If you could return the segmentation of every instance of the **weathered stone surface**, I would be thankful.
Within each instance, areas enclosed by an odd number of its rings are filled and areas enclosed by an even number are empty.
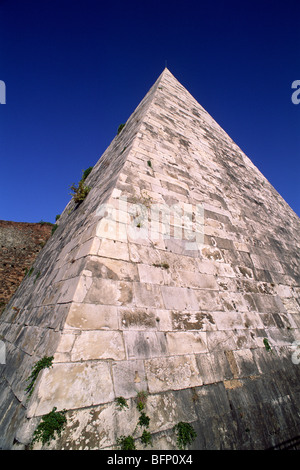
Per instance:
[[[299,219],[248,158],[175,78],[166,69],[94,167],[87,180],[91,190],[85,200],[77,207],[71,200],[63,212],[57,229],[37,258],[34,269],[40,276],[26,277],[0,317],[0,339],[5,342],[6,364],[0,364],[0,448],[19,448],[29,443],[34,423],[54,407],[67,410],[67,424],[61,436],[50,444],[50,449],[117,449],[117,439],[122,435],[133,434],[137,448],[142,449],[137,396],[139,392],[147,392],[145,411],[149,418],[154,449],[177,449],[174,424],[182,421],[191,423],[198,435],[191,447],[197,449],[264,449],[299,435],[300,372],[299,357],[300,344]],[[34,364],[44,356],[54,356],[53,367],[40,372],[29,403],[24,389]],[[128,408],[120,409],[114,400],[121,396],[126,399]]]
[[[91,331],[82,331],[80,335],[77,335],[71,352],[71,361],[82,361],[100,359],[108,359],[121,360],[125,358],[125,353],[122,335],[119,331],[108,331],[95,330]]]
[[[167,336],[168,349],[170,354],[175,355],[195,353],[194,354],[200,353],[207,352],[206,336],[206,332],[185,332],[181,331],[181,332],[168,333]]]
[[[102,361],[97,363],[90,362],[80,363],[66,363],[54,364],[53,368],[47,369],[43,372],[36,396],[33,395],[27,414],[28,418],[34,415],[40,416],[50,412],[54,406],[59,410],[82,408],[83,403],[85,407],[98,404],[110,402],[114,399],[114,393],[110,370],[109,362]]]
[[[114,330],[118,329],[118,320],[117,307],[109,305],[102,305],[86,303],[72,303],[70,310],[66,319],[66,328],[73,328],[85,330],[111,329]]]
[[[128,359],[138,358],[136,359],[164,356],[167,354],[167,345],[165,335],[163,332],[146,331],[148,332],[140,331],[124,331],[124,337],[125,345]]]
[[[191,355],[184,355],[180,356],[172,356],[164,358],[156,358],[145,361],[145,367],[147,376],[149,391],[152,393],[169,390],[178,390],[201,385],[202,381],[196,364],[195,356]]]
[[[114,386],[115,393],[117,397],[121,396],[127,398],[136,397],[138,392],[142,391],[147,390],[147,381],[144,366],[144,360],[133,360],[131,361],[119,361],[112,364],[112,372],[113,376]]]

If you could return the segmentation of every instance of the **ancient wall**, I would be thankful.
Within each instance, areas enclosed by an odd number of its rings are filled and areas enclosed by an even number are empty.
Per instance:
[[[26,272],[30,270],[38,254],[51,235],[52,225],[45,223],[31,223],[6,221],[0,220],[0,227],[0,309],[2,310],[16,290],[23,278]]]

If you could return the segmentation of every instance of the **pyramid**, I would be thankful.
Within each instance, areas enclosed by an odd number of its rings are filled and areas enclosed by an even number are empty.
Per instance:
[[[0,318],[0,334],[3,360],[0,366],[0,448],[5,449],[28,449],[38,425],[55,408],[67,418],[64,427],[49,443],[35,442],[32,449],[120,449],[123,437],[131,436],[137,449],[148,448],[142,438],[145,429],[151,438],[152,449],[174,450],[183,445],[193,449],[266,449],[299,445],[300,425],[300,341],[299,218],[243,152],[169,71],[165,69],[94,167],[85,182],[92,189],[79,205],[72,199],[61,215],[57,229],[38,256],[30,275],[26,276]],[[31,395],[26,389],[32,369],[44,358],[52,358],[51,366],[39,370]],[[191,441],[179,443],[178,423],[194,431]],[[142,425],[140,416],[149,419]]]

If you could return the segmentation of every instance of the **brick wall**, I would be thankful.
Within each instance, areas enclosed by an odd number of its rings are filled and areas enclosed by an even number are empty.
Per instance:
[[[35,260],[37,255],[51,235],[52,226],[47,223],[31,223],[6,221],[0,220],[0,312],[2,310],[16,290],[25,275],[26,269],[29,270]]]

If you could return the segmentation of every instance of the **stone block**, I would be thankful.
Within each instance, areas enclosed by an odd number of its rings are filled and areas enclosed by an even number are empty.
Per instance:
[[[266,336],[265,330],[264,329],[260,329],[256,328],[258,329],[237,329],[234,331],[236,344],[236,348],[239,349],[243,349],[247,348],[250,349],[260,347],[262,346],[263,337]]]
[[[204,384],[216,383],[224,380],[228,380],[232,378],[232,373],[226,356],[222,350],[206,354],[202,354],[196,355],[196,360],[200,375]]]
[[[281,299],[285,310],[289,313],[294,314],[300,314],[300,306],[296,299],[294,298],[283,298]]]
[[[235,266],[235,269],[237,273],[237,276],[240,277],[248,279],[253,279],[254,277],[253,271],[250,267],[244,266]]]
[[[276,259],[272,259],[254,254],[251,254],[250,256],[255,267],[256,268],[269,271],[283,274],[284,273],[283,269],[281,265]]]
[[[295,340],[294,335],[292,330],[273,328],[268,330],[268,337],[271,348],[274,346],[290,346]]]
[[[100,242],[99,238],[95,237],[83,243],[82,244],[74,255],[74,259],[78,259],[84,257],[88,255],[97,255],[98,252],[100,247]]]
[[[134,301],[137,307],[145,307],[164,308],[161,291],[161,287],[157,285],[153,284],[145,283],[134,283],[133,286],[134,297]]]
[[[135,308],[119,307],[118,312],[120,320],[120,326],[123,330],[127,329],[140,330],[147,330],[156,329],[158,320],[157,314],[155,309],[139,308]]]
[[[252,294],[252,296],[256,305],[258,312],[267,313],[272,313],[285,312],[285,310],[282,302],[279,296],[275,295],[276,296],[270,295],[256,294]]]
[[[154,266],[150,266],[145,264],[139,264],[138,267],[138,271],[140,280],[142,283],[159,284],[159,285],[164,284],[164,275],[163,268],[158,267]]]
[[[233,330],[234,328],[238,329],[243,328],[241,329],[245,328],[245,326],[243,322],[242,314],[238,312],[234,311],[224,311],[222,312],[214,312],[212,315],[215,322],[217,326],[218,330]]]
[[[146,405],[147,409],[147,413],[151,418],[149,431],[152,433],[157,433],[169,429],[173,430],[173,427],[179,422],[189,422],[197,418],[195,411],[193,400],[193,391],[190,389],[183,389],[185,390],[174,391],[151,395],[148,396]]]
[[[145,376],[144,364],[143,360],[134,360],[130,361],[120,361],[112,363],[112,371],[114,386],[115,393],[117,397],[121,396],[125,398],[129,398],[136,397],[139,391],[146,391],[147,389],[146,374]]]
[[[59,269],[58,270],[56,275],[52,282],[56,283],[61,281],[62,280],[71,279],[77,277],[81,275],[84,268],[86,262],[85,258],[80,258],[76,260],[74,259],[70,260],[69,262],[65,264]]]
[[[198,307],[197,310],[213,312],[215,311],[219,311],[223,310],[223,306],[221,301],[220,294],[218,291],[206,290],[193,290],[193,292],[197,300]]]
[[[209,352],[213,352],[222,351],[229,350],[227,349],[233,350],[237,348],[236,339],[233,330],[226,330],[222,331],[206,331],[207,344]]]
[[[216,417],[221,417],[224,419],[225,414],[231,416],[231,411],[228,398],[223,382],[218,382],[220,383],[208,384],[196,389],[195,391],[199,399],[195,403],[196,410],[200,421],[202,421],[202,423],[209,422],[209,418],[213,418],[212,424],[216,427]],[[217,424],[218,428],[220,425],[220,421]],[[209,431],[207,431],[207,432],[209,436]]]
[[[274,288],[276,293],[278,294],[280,298],[285,298],[283,299],[290,298],[293,296],[291,287],[287,285],[276,285]]]
[[[121,260],[111,259],[100,257],[90,256],[87,260],[85,268],[87,270],[89,270],[94,277],[107,279],[129,281],[137,281],[139,280],[137,268],[135,264]]]
[[[167,347],[165,335],[163,332],[146,331],[124,331],[124,339],[126,351],[128,359],[138,359],[155,357],[159,356],[163,356],[167,354]]]
[[[199,305],[194,290],[183,288],[165,286],[161,286],[161,290],[165,308],[172,310],[199,310]]]
[[[220,277],[231,278],[235,278],[236,276],[234,269],[228,264],[226,263],[216,263],[217,268],[217,272]]]
[[[197,261],[199,272],[204,274],[211,275],[217,275],[219,271],[219,264],[222,264],[220,263],[215,263],[215,262],[211,260],[201,259],[197,259]]]
[[[259,372],[252,354],[252,351],[249,349],[245,349],[237,351],[233,351],[234,358],[237,366],[238,372],[238,377],[247,377],[258,374]]]
[[[64,281],[60,283],[59,289],[58,291],[59,293],[56,300],[57,303],[65,303],[73,301],[78,302],[82,302],[86,295],[90,287],[91,287],[92,281],[91,277],[87,276],[77,276],[77,277],[70,279]],[[53,300],[49,302],[53,304]]]
[[[247,297],[241,293],[223,292],[220,295],[225,311],[247,312],[247,311],[255,309],[255,305],[253,308],[253,301],[251,304],[250,301],[251,301],[250,296]]]
[[[103,361],[98,362],[55,364],[49,369],[45,369],[33,395],[27,414],[28,417],[43,415],[50,412],[54,406],[59,410],[81,408],[112,401],[114,398],[113,384],[110,372],[110,363]]]
[[[146,265],[150,265],[157,264],[161,262],[161,255],[159,251],[150,247],[134,244],[136,243],[130,243],[128,245],[130,260],[135,263],[141,263]]]
[[[196,360],[194,355],[184,355],[180,356],[173,356],[149,359],[145,360],[145,369],[150,393],[156,393],[169,390],[178,390],[202,385],[202,380],[197,367]]]
[[[71,353],[71,360],[74,361],[104,359],[123,360],[125,359],[125,354],[122,333],[118,331],[92,330],[94,331],[82,331],[80,335],[77,336]]]
[[[167,341],[169,353],[172,355],[191,354],[195,354],[207,352],[206,336],[206,332],[185,332],[181,331],[179,332],[167,333]]]
[[[114,330],[118,329],[118,323],[117,306],[83,303],[72,303],[66,320],[66,328],[73,328],[87,330],[110,329]]]
[[[129,255],[128,244],[113,240],[103,238],[101,241],[101,244],[97,254],[99,255],[97,256],[105,257],[113,259],[118,259],[126,261],[129,261]]]
[[[84,299],[84,303],[91,303],[107,305],[114,305],[119,306],[124,304],[129,305],[132,303],[132,283],[124,281],[116,281],[108,279],[94,278],[93,277],[93,281]]]
[[[184,287],[188,287],[194,289],[213,289],[217,290],[218,286],[215,279],[215,276],[211,275],[203,274],[191,271],[179,270],[177,273],[171,270],[165,272],[165,277],[166,283],[172,286]]]
[[[192,311],[193,312],[172,311],[171,313],[172,323],[172,327],[168,329],[179,330],[200,330],[204,331],[217,329],[216,322],[215,322],[213,314],[209,313],[198,312]]]

